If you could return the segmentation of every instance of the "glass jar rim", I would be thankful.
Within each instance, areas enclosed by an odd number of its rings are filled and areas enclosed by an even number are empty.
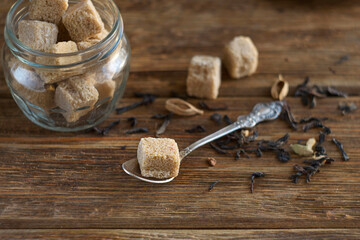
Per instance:
[[[88,54],[94,51],[100,47],[106,46],[117,32],[117,29],[119,29],[119,39],[121,39],[123,35],[124,27],[123,20],[120,11],[116,5],[113,0],[103,0],[111,4],[111,8],[113,16],[115,20],[108,35],[103,39],[101,41],[90,47],[76,52],[68,53],[50,53],[38,50],[31,48],[23,43],[19,40],[12,25],[12,21],[14,16],[17,12],[19,5],[28,0],[17,0],[12,6],[9,11],[6,18],[5,31],[5,40],[7,35],[11,40],[18,47],[23,51],[32,55],[44,57],[71,57]],[[10,46],[6,40],[6,44],[7,44],[11,50],[15,50]],[[73,63],[69,65],[74,65]]]

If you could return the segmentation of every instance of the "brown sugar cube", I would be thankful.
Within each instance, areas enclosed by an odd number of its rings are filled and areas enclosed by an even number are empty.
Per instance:
[[[75,63],[81,60],[81,56],[69,56],[65,57],[37,57],[37,63],[54,66],[57,65],[66,65],[70,64]],[[71,72],[67,72],[67,73],[55,71],[47,71],[36,69],[37,72],[40,76],[43,81],[48,84],[57,82],[79,73]],[[46,52],[50,53],[59,54],[76,52],[78,51],[77,44],[71,41],[66,42],[60,42],[49,47]]]
[[[70,6],[62,18],[63,23],[70,35],[72,40],[79,42],[83,41],[100,33],[104,28],[104,24],[99,14],[95,8],[91,0],[84,0],[72,6]]]
[[[43,51],[51,46],[57,42],[58,28],[55,24],[34,20],[21,20],[18,25],[18,36],[19,40],[27,46],[31,48],[36,50]]]
[[[224,63],[229,73],[232,78],[240,78],[252,75],[256,71],[258,64],[258,52],[255,46],[250,38],[242,36],[236,37],[224,47]]]
[[[217,98],[221,81],[221,63],[220,59],[216,57],[206,56],[194,56],[191,61],[188,73],[187,82],[187,91],[188,95],[200,98],[215,99]]]
[[[67,112],[62,113],[65,118],[68,122],[75,122],[88,113],[92,110],[94,106],[97,101],[99,96],[98,92],[94,86],[95,80],[91,76],[87,75],[82,75],[73,77],[65,81],[59,83],[55,93],[55,101],[56,105]]]
[[[107,80],[105,81],[96,81],[95,85],[94,85],[97,90],[99,94],[99,99],[100,101],[106,98],[112,99],[113,96],[115,91],[116,85],[115,81],[111,80]]]
[[[79,50],[83,50],[91,47],[103,40],[109,33],[106,29],[103,29],[103,31],[95,36],[83,41],[77,43],[78,48]]]
[[[140,141],[137,152],[137,156],[142,176],[147,177],[152,177],[162,179],[167,178],[174,177],[178,176],[181,159],[180,158],[178,146],[175,140],[167,138],[142,138]]]
[[[29,19],[33,20],[37,20],[44,21],[52,23],[57,24],[60,22],[63,15],[66,11],[68,8],[68,0],[32,0],[30,4],[29,11]]]
[[[55,107],[55,100],[54,102],[55,91],[52,91],[45,88],[44,83],[36,73],[30,68],[18,60],[12,59],[9,63],[10,71],[13,77],[12,86],[18,95],[32,104],[41,108],[46,112]]]

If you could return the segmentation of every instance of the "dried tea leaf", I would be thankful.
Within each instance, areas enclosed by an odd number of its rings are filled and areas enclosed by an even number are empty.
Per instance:
[[[313,150],[304,145],[298,144],[291,144],[290,146],[294,152],[295,153],[298,155],[303,156],[309,156],[313,155]]]
[[[343,115],[345,115],[354,111],[357,110],[357,107],[355,103],[353,102],[340,102],[338,107],[340,111],[341,111]]]
[[[204,112],[204,111],[197,108],[191,104],[179,98],[171,98],[166,101],[165,108],[169,111],[177,115],[184,116],[192,116],[198,114],[202,115]]]
[[[274,99],[282,101],[288,94],[289,90],[289,86],[288,82],[284,80],[281,74],[280,73],[279,77],[274,83],[271,89],[271,94]]]

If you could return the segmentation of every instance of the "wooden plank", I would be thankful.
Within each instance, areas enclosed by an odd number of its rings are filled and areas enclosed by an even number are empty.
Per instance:
[[[359,238],[360,234],[360,229],[313,229],[309,230],[305,229],[293,230],[212,230],[130,230],[126,229],[122,230],[103,230],[98,229],[76,230],[68,230],[0,230],[0,238],[5,239],[22,239],[27,240],[44,238],[49,240],[58,239],[86,239],[90,240],[105,239],[188,239],[219,239],[223,240],[232,239],[244,239],[248,240],[255,239],[274,239],[285,240],[292,239],[297,240],[310,239],[327,239],[332,240],[343,239],[354,240]]]
[[[121,238],[127,235],[154,238],[183,238],[189,234],[195,238],[203,238],[210,234],[214,238],[303,238],[358,238],[360,225],[360,192],[359,111],[344,117],[336,108],[340,99],[335,98],[320,100],[317,108],[310,110],[302,106],[299,99],[288,98],[296,117],[327,116],[334,136],[343,142],[352,161],[342,162],[339,152],[331,142],[326,143],[327,150],[337,161],[332,165],[326,166],[316,175],[311,183],[292,184],[288,178],[293,173],[292,164],[302,164],[303,159],[294,156],[290,163],[279,163],[271,152],[260,158],[242,159],[236,162],[233,156],[220,156],[207,146],[196,151],[183,163],[180,176],[168,185],[152,185],[140,182],[126,175],[121,169],[121,163],[135,156],[139,139],[144,136],[153,136],[156,128],[162,122],[149,119],[155,113],[164,113],[164,102],[173,90],[184,94],[187,65],[194,54],[221,55],[223,44],[238,34],[252,36],[260,52],[260,64],[257,74],[247,79],[231,80],[224,70],[222,74],[223,81],[219,101],[229,105],[229,110],[220,112],[233,118],[248,113],[257,102],[270,101],[269,88],[277,74],[282,73],[293,88],[309,75],[313,82],[322,85],[333,85],[351,93],[360,93],[359,75],[360,23],[359,19],[360,5],[358,1],[262,1],[258,0],[232,1],[191,0],[167,1],[118,1],[132,47],[132,71],[122,105],[134,102],[133,91],[157,93],[160,97],[154,104],[119,116],[113,115],[103,125],[120,118],[122,123],[104,138],[92,133],[55,133],[39,128],[26,119],[11,98],[0,69],[0,229],[33,228],[81,228],[87,230],[0,230],[0,238],[17,237],[39,238],[45,236],[57,238],[74,234],[80,238],[107,236]],[[209,121],[210,111],[204,115],[190,118],[175,117],[164,136],[175,138],[184,147],[220,127]],[[276,139],[290,131],[292,143],[318,135],[318,130],[303,133],[290,130],[285,123],[278,120],[258,127],[261,139]],[[123,132],[129,128],[126,117],[138,116],[139,125],[150,128],[149,134],[127,136]],[[253,171],[264,171],[268,176],[256,182],[254,195],[249,193],[249,177]],[[191,135],[183,131],[198,124],[203,124],[208,132]],[[284,228],[281,230],[173,230],[182,228],[195,229]],[[153,228],[170,230],[89,230],[85,228]],[[215,156],[219,163],[211,169],[205,161],[208,156]],[[13,1],[6,0],[0,7],[0,12],[5,15]],[[212,192],[208,192],[208,186],[216,180],[221,180]],[[349,55],[349,60],[339,65],[335,64],[344,55]],[[350,97],[349,101],[360,103],[360,97]],[[5,18],[0,18],[0,26],[3,30]],[[355,228],[333,230],[315,228]],[[190,99],[196,105],[198,100]]]
[[[126,175],[121,169],[121,163],[136,156],[136,149],[139,139],[144,136],[154,136],[156,121],[149,119],[155,113],[164,111],[164,99],[159,99],[152,105],[140,108],[120,116],[123,122],[106,137],[100,137],[93,133],[80,133],[76,134],[52,133],[29,124],[24,124],[25,118],[14,110],[14,104],[8,104],[2,111],[0,126],[0,151],[2,158],[0,165],[0,228],[179,228],[210,228],[358,228],[360,215],[359,208],[360,187],[358,181],[360,174],[359,135],[358,120],[360,116],[359,110],[343,118],[337,109],[337,104],[340,99],[334,98],[320,100],[317,108],[309,110],[301,106],[300,99],[289,99],[297,118],[312,116],[326,116],[331,119],[326,123],[334,130],[332,135],[342,141],[351,159],[349,162],[343,162],[337,149],[330,141],[326,143],[328,153],[338,160],[334,164],[324,167],[322,172],[316,175],[311,183],[307,184],[302,180],[296,185],[289,180],[289,176],[293,173],[292,164],[302,164],[303,158],[295,157],[288,163],[280,163],[271,152],[260,158],[242,159],[236,162],[233,156],[218,155],[208,147],[201,148],[190,155],[182,165],[180,176],[174,182],[164,185],[153,185],[141,182]],[[208,120],[212,112],[206,112],[205,116],[198,116],[189,118],[175,117],[164,136],[174,138],[182,148],[220,127]],[[291,143],[295,143],[299,140],[318,136],[318,129],[306,133],[291,131],[284,122],[278,120],[257,126],[261,139],[276,139],[290,131]],[[248,113],[256,102],[271,100],[268,98],[224,98],[217,101],[229,104],[230,108],[226,113],[232,118]],[[129,128],[126,118],[130,116],[138,116],[139,125],[150,129],[150,134],[125,135],[124,131]],[[266,178],[257,180],[254,194],[249,193],[250,175],[256,171],[262,171],[268,174]],[[183,130],[202,123],[208,132],[199,134],[187,134]],[[215,168],[209,167],[206,162],[207,156],[214,156],[219,161]],[[208,186],[216,180],[221,180],[212,192],[207,192]],[[359,104],[360,98],[354,96],[351,100]],[[120,118],[114,115],[107,122]],[[7,117],[11,117],[12,121],[3,121]],[[126,150],[121,150],[120,146],[127,146]],[[191,100],[195,105],[197,100]]]

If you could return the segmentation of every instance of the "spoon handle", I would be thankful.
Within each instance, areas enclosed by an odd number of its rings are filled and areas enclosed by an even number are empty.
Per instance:
[[[257,104],[249,115],[243,116],[238,117],[237,121],[221,129],[216,132],[205,137],[197,141],[184,149],[180,153],[180,158],[183,159],[189,154],[196,149],[204,145],[242,128],[252,128],[260,122],[268,120],[273,120],[277,118],[280,114],[283,104],[282,102],[276,101],[274,102]]]

